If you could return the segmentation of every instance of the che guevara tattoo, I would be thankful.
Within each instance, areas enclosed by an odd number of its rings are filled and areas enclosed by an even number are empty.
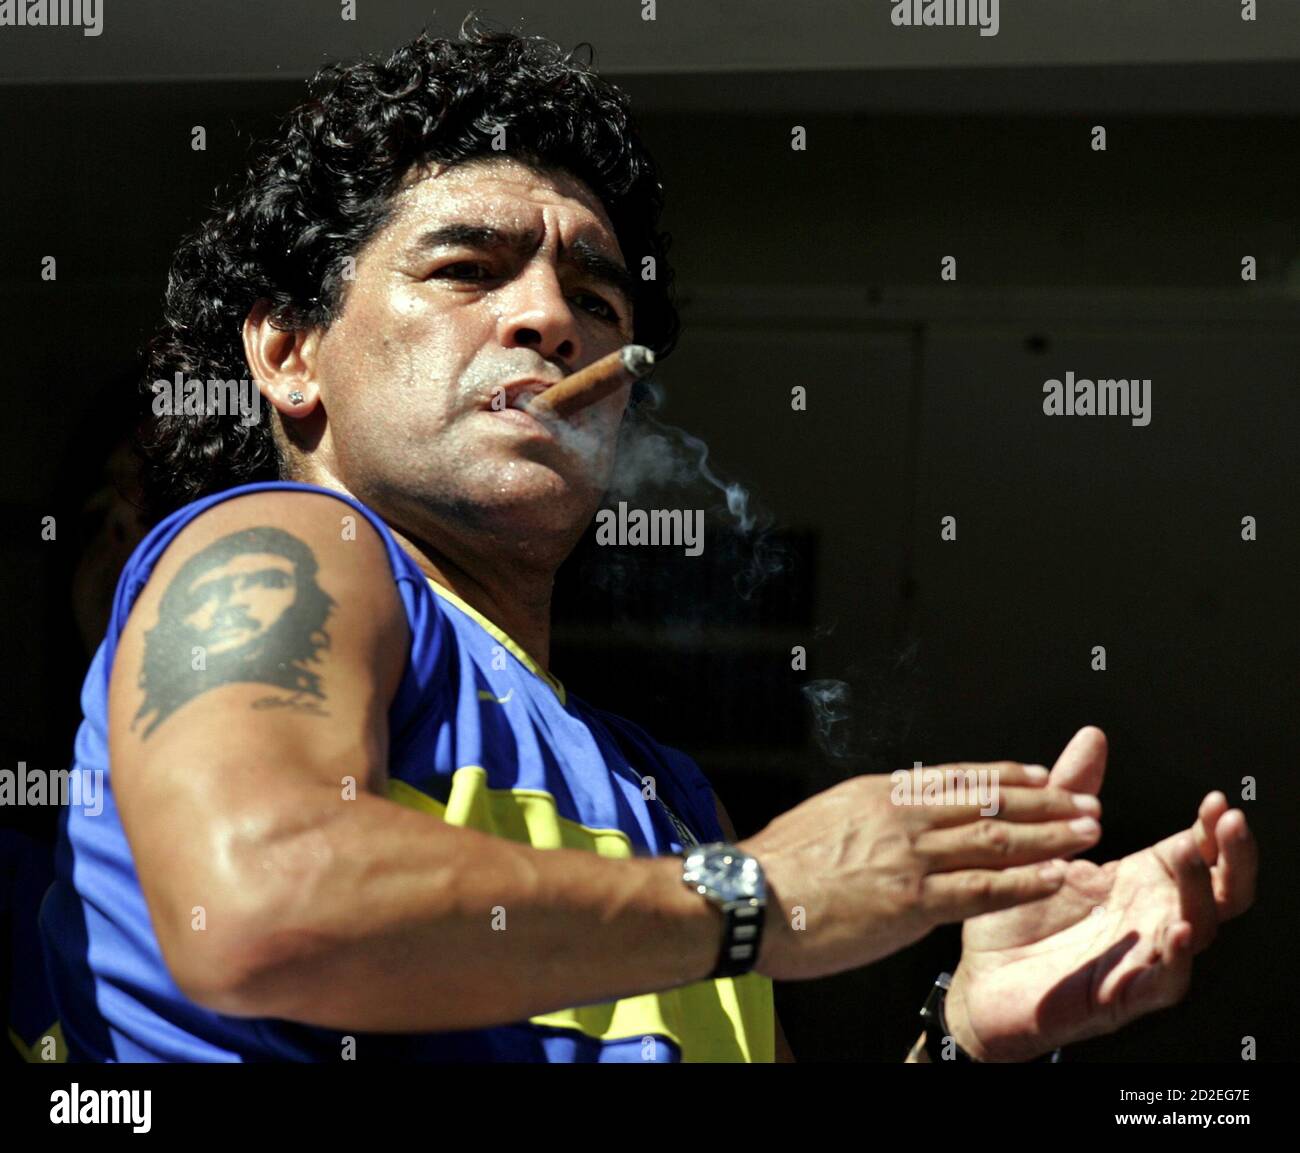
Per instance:
[[[320,674],[309,667],[331,643],[325,624],[335,602],[317,585],[317,560],[309,547],[291,534],[271,525],[246,529],[221,538],[186,561],[162,596],[157,624],[145,633],[143,665],[139,681],[145,699],[131,726],[148,718],[142,739],[181,706],[210,689],[231,683],[259,683],[291,691],[290,698],[268,697],[255,702],[253,708],[284,707],[327,715],[317,702],[325,699]]]

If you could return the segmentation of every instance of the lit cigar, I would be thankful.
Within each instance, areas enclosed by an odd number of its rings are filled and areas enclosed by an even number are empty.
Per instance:
[[[646,376],[654,366],[655,358],[652,349],[638,344],[628,344],[572,374],[532,398],[526,410],[539,418],[557,417],[564,418],[605,398],[627,384]]]

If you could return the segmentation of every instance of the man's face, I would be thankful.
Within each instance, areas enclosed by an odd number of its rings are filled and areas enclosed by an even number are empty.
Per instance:
[[[557,431],[506,405],[521,378],[552,383],[632,340],[632,310],[626,287],[610,283],[603,275],[626,276],[624,259],[604,209],[585,184],[565,174],[541,174],[513,158],[493,158],[450,169],[439,166],[411,176],[388,223],[360,253],[342,314],[319,341],[315,368],[328,421],[323,459],[350,491],[405,521],[431,516],[439,523],[488,534],[517,548],[567,552],[592,516],[608,477],[629,387],[571,417]]]

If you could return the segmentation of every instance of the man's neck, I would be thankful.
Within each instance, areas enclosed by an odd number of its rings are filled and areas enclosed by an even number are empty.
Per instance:
[[[467,603],[504,632],[532,658],[542,670],[549,672],[550,621],[553,569],[530,569],[526,566],[502,567],[483,564],[478,558],[464,557],[453,558],[428,544],[411,538],[389,523],[393,536],[426,576]]]
[[[387,525],[395,540],[426,576],[461,599],[509,636],[543,671],[549,672],[551,597],[555,572],[569,548],[558,550],[553,562],[515,557],[503,559],[500,548],[476,548],[477,533],[466,540],[450,534],[433,541],[429,532],[396,523],[394,517],[372,507]],[[316,469],[297,479],[342,493],[367,504],[328,471]]]

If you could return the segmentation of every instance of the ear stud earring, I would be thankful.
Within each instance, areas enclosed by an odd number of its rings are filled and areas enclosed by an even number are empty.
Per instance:
[[[296,405],[302,404],[304,401],[304,394],[298,390],[294,390],[289,393],[288,398],[291,404]]]

